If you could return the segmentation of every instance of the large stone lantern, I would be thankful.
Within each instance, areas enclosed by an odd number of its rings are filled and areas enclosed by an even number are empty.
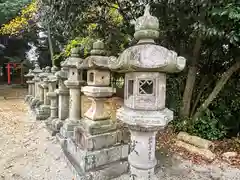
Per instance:
[[[151,7],[147,6],[144,15],[136,20],[134,37],[139,42],[134,46],[130,47],[123,52],[119,57],[117,61],[113,61],[110,63],[110,67],[121,72],[126,73],[125,78],[125,89],[124,106],[117,111],[117,117],[126,124],[127,124],[131,133],[131,143],[130,152],[128,157],[128,161],[130,165],[130,171],[132,179],[138,180],[155,179],[154,171],[157,161],[155,157],[155,138],[157,131],[163,129],[173,118],[173,112],[165,107],[166,85],[166,73],[172,73],[181,71],[184,69],[186,62],[185,58],[177,56],[177,53],[156,44],[154,40],[158,38],[159,34],[159,23],[157,18],[150,15],[149,11]]]

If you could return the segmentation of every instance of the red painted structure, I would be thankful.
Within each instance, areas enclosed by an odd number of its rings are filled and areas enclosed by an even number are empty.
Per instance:
[[[21,72],[21,76],[20,74],[21,78],[21,84],[23,84],[23,70],[22,63],[16,63],[11,62],[7,63],[4,64],[6,64],[7,74],[7,79],[8,85],[10,85],[12,81],[11,77],[12,73],[11,74],[13,68],[14,69],[15,69],[20,66]]]

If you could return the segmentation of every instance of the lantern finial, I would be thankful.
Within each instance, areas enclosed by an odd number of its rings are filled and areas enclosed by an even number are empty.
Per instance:
[[[97,41],[93,43],[93,49],[91,51],[91,55],[101,55],[99,56],[104,55],[106,54],[106,51],[104,49],[104,45],[103,41],[99,40],[97,40]]]
[[[150,5],[148,3],[145,7],[144,16],[150,16]]]
[[[135,33],[134,35],[135,39],[139,41],[138,43],[154,43],[154,39],[157,39],[159,36],[159,23],[158,19],[150,14],[150,6],[148,3],[145,7],[145,11],[143,16],[139,17],[136,21],[135,28]]]

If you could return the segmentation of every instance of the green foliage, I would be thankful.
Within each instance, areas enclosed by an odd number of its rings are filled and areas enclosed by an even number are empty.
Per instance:
[[[0,23],[1,25],[7,22],[17,15],[25,5],[26,5],[32,0],[1,0],[0,3]]]
[[[240,118],[239,120],[240,112],[240,87],[239,80],[240,76],[237,74],[235,74],[228,84],[225,86],[224,90],[220,93],[219,98],[218,98],[211,104],[210,109],[214,114],[215,116],[228,130],[227,136],[229,137],[233,136],[237,136],[240,131]]]
[[[176,131],[184,131],[197,136],[210,140],[214,140],[221,139],[225,137],[227,133],[227,130],[225,126],[216,118],[212,112],[209,111],[203,116],[194,121],[190,120],[192,119],[186,120],[188,119],[180,120],[175,120],[174,125]]]
[[[89,54],[92,47],[92,45],[94,41],[94,39],[90,37],[86,37],[82,38],[78,37],[68,43],[66,46],[65,51],[64,50],[65,57],[69,57],[71,53],[71,49],[76,47],[80,47],[84,48],[84,56],[87,56]]]
[[[233,78],[230,81],[224,88],[217,99],[214,101],[204,115],[200,118],[193,122],[191,119],[187,120],[186,119],[182,120],[177,119],[173,123],[176,131],[186,131],[192,134],[211,140],[220,139],[224,137],[235,137],[239,135],[240,129],[240,118],[239,120],[240,112],[240,92],[239,75],[235,74]]]
[[[60,66],[60,62],[64,60],[71,55],[71,50],[76,47],[84,48],[83,49],[83,56],[85,57],[89,54],[92,47],[92,45],[94,41],[94,39],[89,37],[81,38],[82,37],[77,37],[69,42],[65,47],[63,51],[58,54],[55,54],[54,57],[54,61],[56,66]]]

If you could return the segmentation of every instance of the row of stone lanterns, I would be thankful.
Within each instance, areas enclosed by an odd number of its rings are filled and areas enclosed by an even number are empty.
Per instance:
[[[176,53],[161,46],[155,44],[154,40],[158,38],[159,34],[159,23],[157,18],[150,15],[149,11],[150,7],[147,5],[144,15],[136,20],[134,37],[139,42],[134,46],[130,47],[123,52],[118,58],[106,56],[106,52],[102,41],[95,42],[90,56],[85,59],[80,58],[76,48],[72,50],[70,57],[61,63],[61,70],[56,72],[56,68],[52,68],[50,73],[48,66],[43,72],[36,63],[35,68],[27,74],[28,92],[26,99],[35,110],[37,115],[37,119],[46,120],[46,124],[48,129],[55,134],[60,143],[69,163],[74,171],[77,179],[111,179],[127,172],[129,167],[131,179],[138,180],[155,179],[155,168],[157,161],[155,155],[155,139],[157,131],[163,129],[173,118],[173,112],[165,107],[166,85],[166,73],[172,73],[181,71],[185,66],[186,60],[182,57],[178,57]],[[117,121],[112,120],[104,107],[105,101],[115,93],[114,89],[110,87],[111,71],[115,71],[125,73],[125,79],[124,106],[117,111]],[[83,114],[82,111],[82,93],[92,101],[91,107]],[[87,83],[83,79],[83,71],[87,69]],[[123,124],[128,127],[129,131],[127,131],[119,124]],[[128,143],[128,139],[132,140],[129,147]],[[128,132],[130,132],[130,138],[128,138]]]

